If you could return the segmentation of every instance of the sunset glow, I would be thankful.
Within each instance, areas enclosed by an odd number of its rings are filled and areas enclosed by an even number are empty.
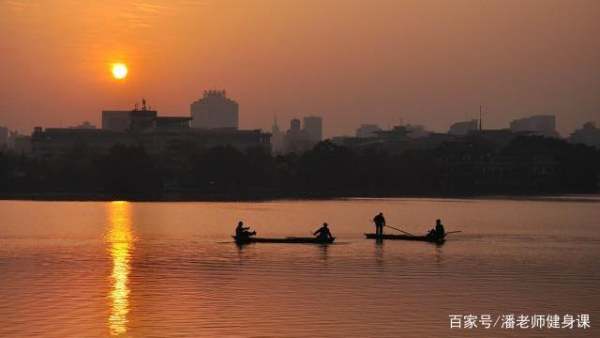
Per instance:
[[[112,74],[115,79],[120,80],[125,79],[128,73],[128,69],[126,65],[122,63],[116,63],[112,65]]]

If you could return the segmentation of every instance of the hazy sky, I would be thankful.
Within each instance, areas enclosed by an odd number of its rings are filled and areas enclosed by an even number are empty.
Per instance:
[[[489,113],[484,118],[484,125],[493,128],[505,127],[511,119],[538,113],[556,113],[560,132],[564,134],[588,120],[600,120],[600,0],[592,0],[278,0],[131,1],[119,0],[89,1],[71,0],[0,0],[0,124],[27,132],[34,126],[69,126],[88,120],[98,125],[102,109],[129,109],[144,96],[162,115],[189,115],[189,103],[200,97],[204,89],[223,88],[240,104],[241,128],[269,128],[275,115],[286,128],[291,117],[317,114],[325,117],[325,135],[352,133],[360,123],[377,123],[384,127],[400,123],[424,124],[435,130],[445,131],[452,121],[478,117],[479,103],[487,105]],[[129,77],[120,83],[110,76],[110,63],[124,61],[129,67]]]

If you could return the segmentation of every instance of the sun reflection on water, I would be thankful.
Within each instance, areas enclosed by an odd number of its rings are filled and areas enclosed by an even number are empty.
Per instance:
[[[130,259],[133,248],[133,238],[131,228],[131,205],[127,202],[118,201],[109,203],[109,227],[107,232],[106,239],[113,263],[113,267],[111,275],[112,288],[108,296],[111,300],[111,313],[108,319],[109,330],[112,335],[117,335],[124,334],[127,330],[129,306],[129,295],[130,291],[128,283],[128,279],[130,271]]]

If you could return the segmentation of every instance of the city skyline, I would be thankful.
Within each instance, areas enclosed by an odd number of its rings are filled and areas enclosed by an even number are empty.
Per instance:
[[[88,120],[98,125],[97,111],[128,107],[141,97],[148,97],[163,116],[177,116],[188,111],[188,106],[207,88],[226,88],[240,104],[240,127],[268,129],[275,114],[282,122],[301,115],[321,115],[328,123],[325,136],[351,134],[361,123],[375,123],[386,128],[401,123],[422,124],[435,131],[445,131],[452,122],[477,118],[480,103],[488,107],[483,121],[488,128],[501,128],[513,119],[540,114],[556,114],[560,134],[564,137],[587,121],[599,119],[600,99],[596,93],[600,85],[600,45],[594,37],[600,30],[597,20],[600,4],[594,1],[455,1],[451,5],[436,1],[380,1],[377,6],[366,6],[360,1],[293,2],[259,1],[202,2],[176,1],[122,2],[110,1],[99,4],[84,4],[64,0],[50,3],[13,1],[0,3],[0,37],[5,51],[1,67],[5,80],[0,87],[0,123],[27,133],[36,125],[67,126]],[[127,79],[116,81],[111,75],[111,64],[122,62],[128,66]]]

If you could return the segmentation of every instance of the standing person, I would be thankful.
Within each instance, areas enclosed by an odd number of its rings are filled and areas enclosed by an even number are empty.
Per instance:
[[[334,238],[333,237],[328,227],[328,225],[327,223],[323,223],[322,227],[315,231],[313,234],[314,235],[320,240],[325,241],[330,241]]]
[[[440,219],[437,219],[436,222],[435,230],[435,234],[437,237],[438,238],[444,238],[446,233],[445,234],[445,229]]]
[[[379,213],[379,214],[374,217],[373,222],[375,223],[376,229],[376,236],[379,238],[381,238],[383,234],[383,228],[386,224],[386,222],[382,212]]]

